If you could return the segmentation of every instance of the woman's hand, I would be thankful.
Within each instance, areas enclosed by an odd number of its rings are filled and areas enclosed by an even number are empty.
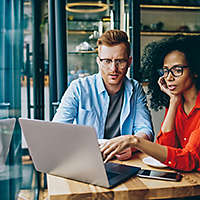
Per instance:
[[[136,143],[137,138],[135,136],[131,135],[124,135],[126,136],[121,136],[113,138],[106,142],[104,144],[100,146],[100,150],[102,153],[105,160],[104,162],[106,162],[111,159],[115,156],[116,156],[123,155],[123,151],[125,153],[124,156],[124,158],[129,159],[126,157],[131,157],[130,155],[131,147],[134,147],[134,143]],[[123,157],[123,156],[121,156],[122,159],[120,160],[124,160]]]
[[[167,114],[163,122],[161,129],[162,132],[168,132],[174,130],[175,124],[176,111],[179,104],[181,103],[182,97],[180,94],[175,94],[171,91],[170,90],[167,86],[167,84],[164,78],[165,77],[160,77],[158,81],[158,83],[160,87],[161,91],[162,91],[167,94],[170,98],[169,106]]]
[[[158,79],[158,84],[160,87],[161,91],[162,91],[168,95],[170,97],[171,97],[171,93],[167,86],[167,84],[163,76]]]
[[[165,77],[160,77],[158,81],[158,83],[160,87],[161,91],[162,91],[167,94],[170,98],[170,105],[171,103],[174,104],[176,106],[178,106],[181,101],[182,98],[181,95],[176,95],[172,94],[170,90],[168,89],[167,84],[164,78]]]

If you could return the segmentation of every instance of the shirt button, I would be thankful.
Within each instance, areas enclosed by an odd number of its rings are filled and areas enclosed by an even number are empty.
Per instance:
[[[186,139],[188,138],[184,138],[184,141],[188,140]]]
[[[171,161],[168,161],[168,164],[171,164]]]

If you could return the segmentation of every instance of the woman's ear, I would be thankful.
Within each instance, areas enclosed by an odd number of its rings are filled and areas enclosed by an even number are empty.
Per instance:
[[[198,78],[198,74],[194,74],[194,78]]]

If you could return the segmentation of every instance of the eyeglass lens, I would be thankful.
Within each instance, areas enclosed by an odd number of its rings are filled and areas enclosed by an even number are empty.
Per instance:
[[[100,60],[104,66],[108,66],[106,67],[112,66],[112,62],[113,63],[118,67],[122,68],[126,67],[127,63],[127,60],[123,59],[117,59],[112,61],[111,59],[100,59]]]

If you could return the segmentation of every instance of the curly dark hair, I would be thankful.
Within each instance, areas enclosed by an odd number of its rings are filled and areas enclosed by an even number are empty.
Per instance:
[[[189,67],[191,72],[198,75],[198,77],[194,79],[196,87],[199,91],[200,87],[200,36],[176,35],[161,40],[150,43],[145,47],[143,55],[141,61],[141,72],[143,75],[143,80],[148,80],[149,84],[148,85],[148,95],[150,95],[150,104],[151,108],[157,111],[163,107],[169,107],[169,96],[162,92],[157,82],[159,78],[158,68],[160,70],[163,66],[164,59],[167,54],[175,50],[182,52],[185,56]]]

